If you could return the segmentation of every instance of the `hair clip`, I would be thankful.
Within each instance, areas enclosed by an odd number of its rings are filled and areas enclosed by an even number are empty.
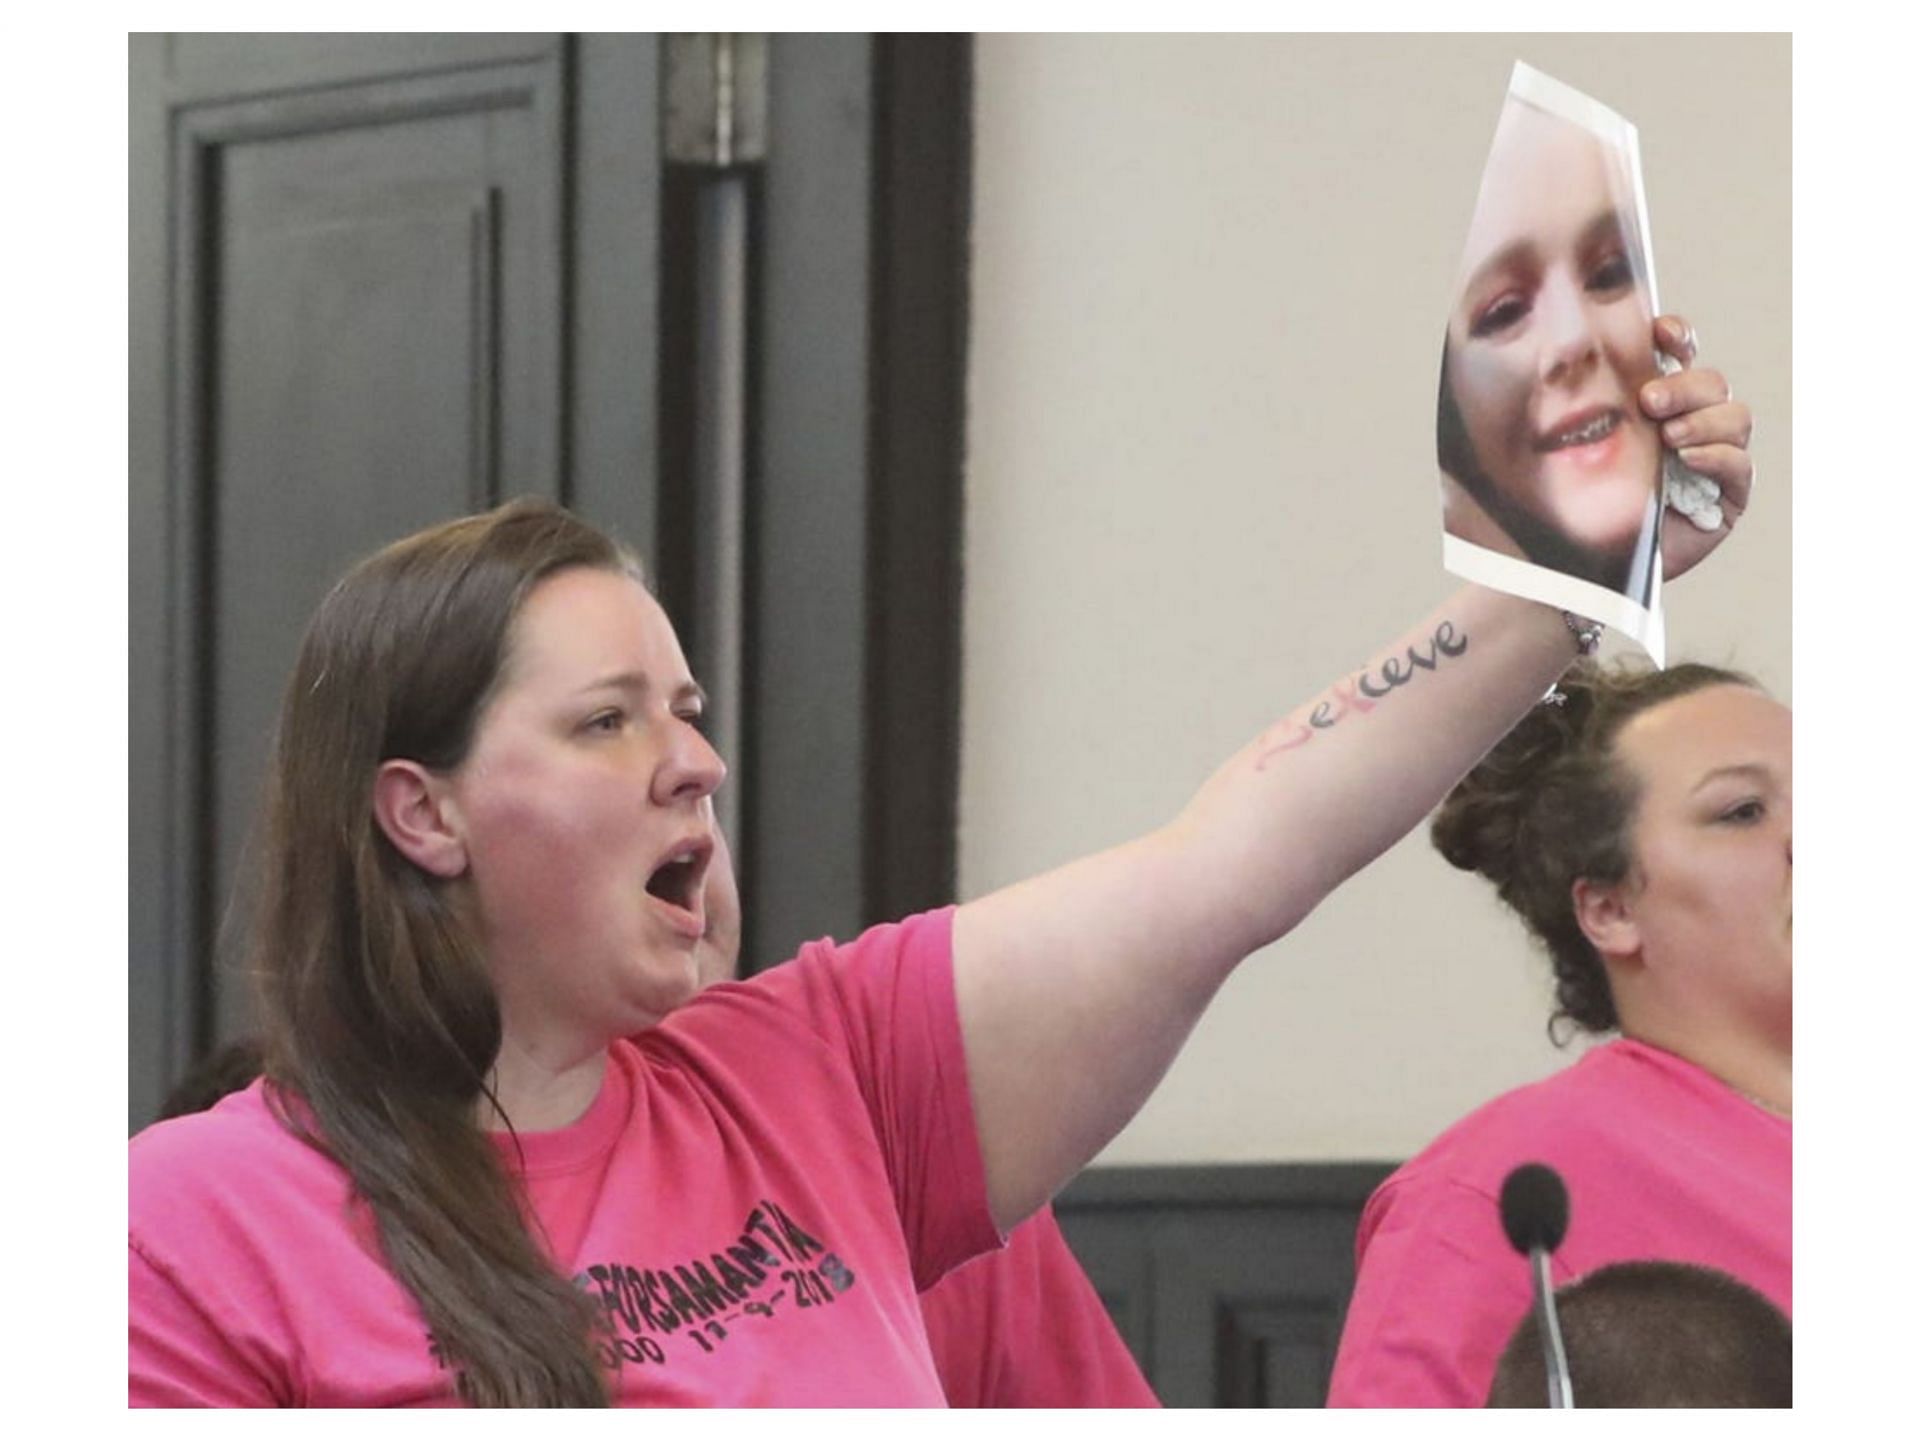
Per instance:
[[[1539,703],[1549,705],[1564,706],[1568,700],[1565,693],[1559,690],[1557,683],[1551,685],[1542,697]]]

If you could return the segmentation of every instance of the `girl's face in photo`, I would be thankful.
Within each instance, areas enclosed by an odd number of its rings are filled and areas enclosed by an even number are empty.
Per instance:
[[[1656,429],[1639,408],[1638,389],[1658,373],[1652,343],[1652,315],[1633,233],[1627,177],[1619,154],[1578,125],[1512,100],[1503,111],[1466,248],[1463,290],[1449,322],[1449,382],[1479,469],[1491,491],[1489,509],[1523,518],[1598,556],[1624,556],[1638,538],[1660,470],[1661,448]]]

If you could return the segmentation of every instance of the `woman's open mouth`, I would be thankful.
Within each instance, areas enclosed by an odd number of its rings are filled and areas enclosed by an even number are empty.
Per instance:
[[[711,838],[700,837],[686,840],[675,846],[654,870],[646,883],[646,891],[676,930],[697,940],[705,931],[704,904],[704,880],[713,850]]]

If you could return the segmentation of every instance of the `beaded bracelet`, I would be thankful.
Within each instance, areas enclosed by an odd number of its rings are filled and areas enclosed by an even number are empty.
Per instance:
[[[1562,614],[1565,624],[1576,640],[1578,652],[1581,656],[1590,656],[1596,651],[1605,632],[1604,625],[1564,610]]]

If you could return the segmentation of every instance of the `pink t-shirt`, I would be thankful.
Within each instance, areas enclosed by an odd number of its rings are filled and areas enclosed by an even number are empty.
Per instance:
[[[1532,1301],[1528,1266],[1506,1241],[1497,1210],[1500,1186],[1513,1167],[1532,1160],[1547,1163],[1565,1179],[1570,1199],[1569,1228],[1551,1263],[1556,1288],[1604,1265],[1635,1259],[1668,1260],[1718,1268],[1745,1282],[1791,1314],[1791,1122],[1764,1111],[1703,1070],[1670,1053],[1625,1038],[1597,1047],[1564,1072],[1500,1097],[1459,1122],[1388,1179],[1368,1201],[1357,1234],[1357,1280],[1332,1378],[1330,1406],[1481,1406],[1501,1353]]]
[[[951,910],[872,930],[848,947],[821,942],[751,982],[713,987],[651,1031],[613,1046],[600,1095],[573,1126],[521,1137],[529,1203],[556,1263],[602,1304],[607,1329],[597,1342],[621,1405],[943,1405],[916,1294],[963,1260],[996,1246],[962,1054],[951,971]],[[257,1083],[207,1112],[149,1128],[130,1142],[129,1400],[134,1404],[409,1405],[454,1403],[450,1376],[437,1359],[416,1304],[386,1269],[343,1171],[276,1122]]]
[[[976,1258],[955,1270],[922,1298],[929,1339],[950,1406],[958,1408],[1156,1408],[1159,1403],[1067,1243],[1049,1206],[1014,1229],[1005,1248]]]

